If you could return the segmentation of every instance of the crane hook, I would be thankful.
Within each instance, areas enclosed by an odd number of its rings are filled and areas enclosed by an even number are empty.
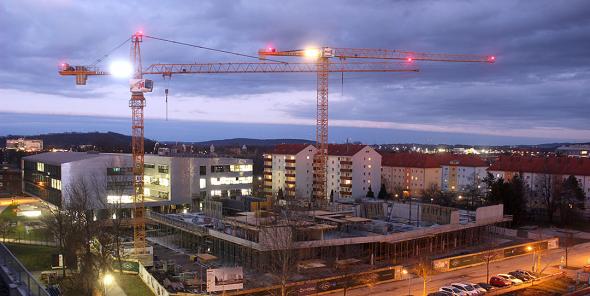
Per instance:
[[[166,111],[166,121],[168,121],[168,91],[169,93],[168,88],[166,88],[165,91],[165,95]]]

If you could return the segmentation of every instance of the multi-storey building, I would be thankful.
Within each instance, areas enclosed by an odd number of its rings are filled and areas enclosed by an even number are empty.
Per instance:
[[[367,145],[347,144],[328,144],[327,181],[326,199],[330,199],[331,195],[335,199],[345,199],[365,197],[370,187],[376,196],[381,186],[381,164],[382,158],[380,154],[371,147]]]
[[[9,149],[20,150],[18,151],[35,152],[42,151],[43,149],[43,140],[35,139],[29,139],[19,138],[17,139],[7,139],[6,142],[6,148]]]
[[[475,155],[450,155],[441,157],[441,189],[444,191],[448,191],[461,192],[469,190],[471,188],[476,188],[481,189],[483,185],[483,180],[487,173],[488,164],[486,161]]]
[[[313,145],[305,144],[279,144],[272,151],[264,155],[264,160],[263,185],[266,199],[275,199],[282,192],[284,198],[310,198],[313,190],[313,158],[317,151]]]
[[[332,198],[353,198],[366,196],[370,186],[376,195],[381,185],[381,155],[369,146],[348,144],[328,144],[327,181],[326,199]],[[265,194],[268,199],[275,198],[282,192],[285,198],[311,198],[313,190],[314,174],[313,161],[317,150],[313,145],[299,144],[282,144],[276,146],[272,151],[264,155],[264,182]]]
[[[441,189],[441,159],[444,155],[436,154],[410,153],[384,153],[382,163],[382,181],[385,185],[388,192],[391,193],[402,191],[405,196],[421,196],[424,189],[434,186]]]
[[[24,157],[22,161],[23,175],[23,192],[41,198],[54,205],[59,206],[68,203],[74,190],[79,186],[90,187],[95,208],[105,207],[105,203],[120,203],[131,206],[133,200],[131,156],[127,154],[107,154],[92,152],[50,152]],[[244,159],[220,158],[167,157],[151,155],[145,155],[144,196],[146,206],[151,207],[179,205],[187,205],[200,206],[200,201],[209,198],[231,198],[241,195],[251,195],[252,185],[252,161]]]
[[[487,165],[486,161],[475,155],[470,155],[443,153],[434,154],[412,153],[386,153],[383,157],[382,171],[383,181],[388,192],[397,192],[403,190],[403,195],[421,197],[424,190],[434,187],[444,191],[455,191],[460,192],[466,190],[471,186],[481,186],[481,183],[486,174]]]
[[[0,166],[0,197],[7,196],[13,196],[22,194],[21,185],[21,174],[19,169],[6,166]]]
[[[545,207],[542,197],[542,191],[546,190],[551,193],[556,184],[560,184],[570,176],[575,176],[581,188],[586,196],[584,203],[585,215],[590,218],[590,159],[586,158],[558,157],[538,157],[516,156],[502,156],[491,165],[488,171],[496,178],[502,178],[505,180],[511,180],[515,175],[520,174],[524,183],[531,193],[527,203],[530,209],[540,209]]]

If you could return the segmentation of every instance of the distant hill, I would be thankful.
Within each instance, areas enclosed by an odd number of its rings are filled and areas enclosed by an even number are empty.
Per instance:
[[[12,139],[21,137],[33,139],[39,139],[43,140],[44,147],[51,148],[51,147],[69,149],[70,147],[74,147],[82,145],[89,145],[96,146],[97,150],[102,151],[121,151],[128,152],[131,148],[131,136],[121,134],[112,132],[93,132],[85,133],[72,132],[68,133],[55,133],[36,135],[20,136],[22,135],[9,135],[4,137],[0,137],[0,147],[6,147],[6,139]],[[149,139],[145,139],[146,150],[153,150],[155,142]]]
[[[208,141],[198,142],[163,142],[161,143],[172,144],[178,143],[181,144],[189,144],[201,146],[208,146],[212,145],[221,147],[224,146],[240,146],[244,145],[249,146],[273,146],[279,144],[292,144],[309,143],[313,143],[313,141],[302,139],[263,139],[241,138],[234,138],[232,139],[212,140]]]

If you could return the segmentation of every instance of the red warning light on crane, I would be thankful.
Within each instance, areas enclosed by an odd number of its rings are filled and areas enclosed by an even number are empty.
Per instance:
[[[410,56],[408,59],[407,57],[407,62],[412,62],[413,60]]]

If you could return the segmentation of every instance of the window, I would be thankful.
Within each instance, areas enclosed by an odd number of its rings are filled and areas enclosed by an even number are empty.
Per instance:
[[[205,178],[200,178],[199,187],[201,189],[207,188],[206,187],[206,180]]]
[[[44,170],[44,163],[42,163],[38,162],[37,165],[37,171],[39,171],[43,172]]]
[[[207,166],[200,166],[199,169],[199,174],[201,175],[205,175],[207,174],[206,167]]]
[[[168,165],[158,165],[158,172],[164,174],[168,174],[169,172],[169,170]]]
[[[144,168],[149,169],[153,169],[156,167],[154,166],[156,165],[152,164],[145,163],[144,166]]]

